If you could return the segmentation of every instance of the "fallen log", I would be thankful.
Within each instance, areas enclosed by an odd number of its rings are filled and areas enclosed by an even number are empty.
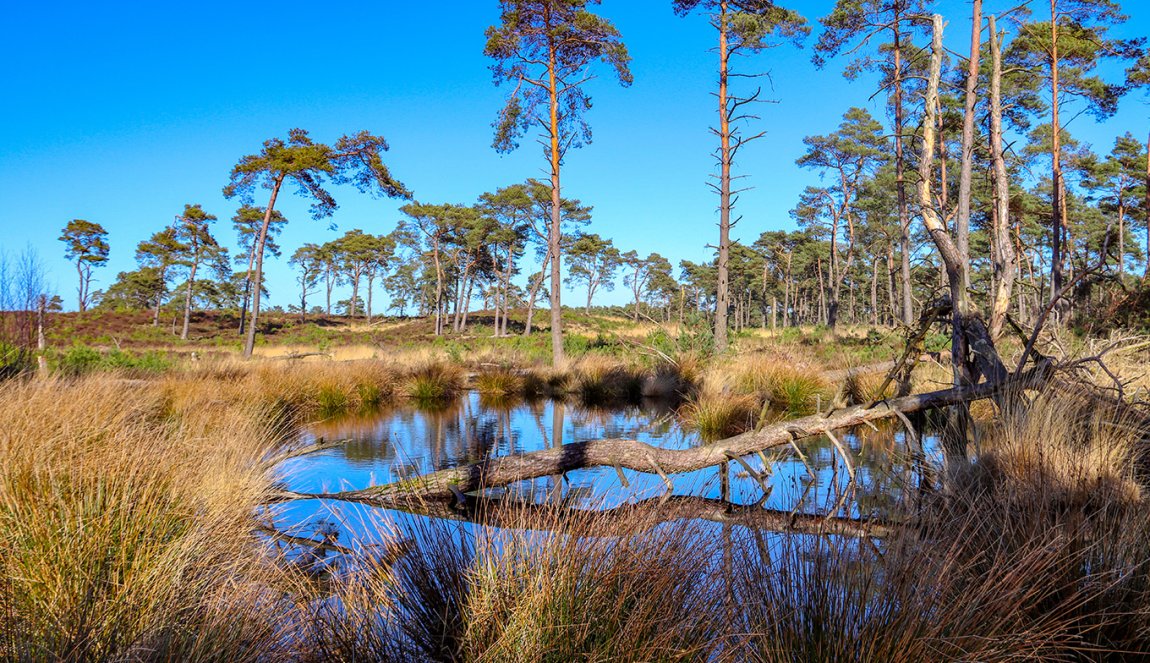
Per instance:
[[[695,448],[679,450],[656,447],[636,440],[606,439],[573,442],[554,448],[523,454],[495,458],[360,490],[315,494],[280,491],[270,496],[271,501],[318,498],[362,502],[380,506],[393,507],[412,500],[453,500],[456,495],[592,467],[616,467],[663,476],[700,470],[775,447],[840,429],[850,428],[911,413],[995,396],[1008,389],[1033,388],[1046,377],[1045,366],[1017,378],[996,383],[917,394],[879,402],[870,406],[859,405],[779,423]]]

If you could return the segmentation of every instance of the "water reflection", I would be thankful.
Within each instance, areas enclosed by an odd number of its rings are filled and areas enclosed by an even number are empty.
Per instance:
[[[360,489],[485,459],[557,447],[575,441],[615,438],[633,439],[664,448],[683,449],[703,444],[699,437],[683,428],[668,403],[653,401],[615,409],[589,408],[558,401],[509,402],[488,400],[474,392],[441,409],[399,408],[324,422],[311,427],[306,439],[347,439],[347,445],[283,463],[280,477],[288,489],[308,493]],[[838,435],[852,459],[856,481],[851,485],[842,457],[828,438],[813,438],[795,447],[779,447],[746,459],[747,466],[729,463],[730,501],[766,509],[848,517],[891,518],[920,491],[922,466],[898,425],[881,425]],[[664,495],[668,489],[660,476],[612,468],[590,468],[487,491],[489,496],[508,496],[537,503],[560,500],[571,506],[608,508]],[[368,507],[306,500],[278,508],[275,522],[298,532],[336,521],[345,540],[370,534],[375,527]],[[716,499],[723,493],[718,467],[670,476],[674,494]],[[927,455],[936,455],[936,446],[928,439]]]

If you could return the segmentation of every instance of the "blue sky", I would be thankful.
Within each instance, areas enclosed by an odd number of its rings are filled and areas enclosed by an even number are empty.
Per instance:
[[[491,150],[491,125],[505,92],[493,86],[483,50],[483,30],[498,19],[497,0],[446,0],[431,10],[428,2],[362,2],[32,3],[8,3],[0,45],[0,67],[6,92],[0,108],[0,248],[10,253],[32,246],[45,261],[55,290],[74,308],[74,272],[56,239],[67,220],[81,218],[101,223],[110,231],[111,259],[93,287],[106,287],[120,271],[134,268],[134,245],[174,219],[186,203],[199,203],[221,219],[215,232],[223,243],[235,245],[229,220],[237,205],[220,194],[232,166],[242,155],[258,151],[263,140],[301,126],[322,142],[362,129],[385,135],[392,147],[384,160],[421,201],[470,203],[483,192],[544,174],[545,163],[533,141],[509,156]],[[594,143],[569,155],[564,169],[564,194],[595,206],[591,231],[610,237],[622,250],[657,251],[672,259],[705,260],[716,237],[716,198],[705,184],[713,168],[714,69],[713,32],[701,17],[677,18],[669,0],[605,0],[597,11],[615,21],[632,53],[635,84],[623,90],[606,76],[592,83]],[[802,189],[818,177],[794,166],[806,135],[832,132],[849,106],[863,106],[882,117],[882,99],[871,99],[873,80],[845,81],[840,60],[819,71],[809,61],[817,29],[805,50],[781,47],[746,61],[746,66],[771,71],[775,103],[758,109],[768,137],[746,148],[736,167],[754,189],[741,195],[735,236],[750,241],[766,230],[793,227],[788,213]],[[350,189],[335,189],[340,208],[330,220],[310,220],[305,200],[290,195],[278,206],[291,222],[281,241],[288,253],[303,242],[324,242],[352,228],[388,233],[400,218],[398,201],[373,199]],[[1117,117],[1100,126],[1084,115],[1069,127],[1075,136],[1106,152],[1117,133],[1146,134],[1148,109],[1141,95],[1126,99]],[[969,42],[969,4],[960,0],[942,0],[935,8],[948,19],[947,47],[962,52]],[[295,283],[285,258],[268,264],[273,305],[293,302]],[[1131,20],[1118,35],[1150,35],[1150,9],[1144,2],[1126,2]],[[828,13],[834,0],[809,0],[790,4],[812,20]],[[601,298],[608,304],[627,300],[622,288]],[[1015,3],[987,0],[989,12]]]

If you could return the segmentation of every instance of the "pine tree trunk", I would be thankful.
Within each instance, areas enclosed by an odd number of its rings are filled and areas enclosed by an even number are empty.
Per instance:
[[[561,292],[561,205],[560,166],[561,158],[559,136],[559,114],[558,83],[556,77],[556,52],[552,43],[549,53],[550,136],[551,196],[551,215],[548,242],[551,259],[550,307],[552,354],[552,365],[557,368],[562,367],[565,363],[562,324]]]
[[[878,286],[879,262],[876,257],[872,262],[872,275],[870,293],[870,325],[875,326],[879,325],[878,302]]]
[[[371,325],[373,313],[372,311],[373,297],[373,292],[374,270],[368,272],[366,305],[366,322]]]
[[[1052,133],[1052,237],[1051,294],[1052,300],[1058,296],[1063,284],[1063,247],[1062,163],[1059,93],[1060,89],[1059,82],[1058,23],[1057,0],[1050,0],[1051,14],[1051,50],[1050,54]]]
[[[435,310],[435,336],[441,336],[443,332],[443,284],[444,276],[441,262],[439,252],[438,240],[434,240],[433,247],[433,256],[436,272],[436,287],[434,304]]]
[[[901,269],[900,273],[902,301],[901,310],[903,323],[908,326],[914,324],[911,282],[910,251],[910,220],[906,189],[904,146],[904,119],[903,96],[901,15],[897,11],[893,23],[894,40],[893,49],[893,77],[895,152],[895,164],[896,188],[900,234]]]
[[[279,175],[274,182],[270,198],[261,227],[256,245],[254,286],[252,292],[251,317],[248,326],[243,356],[247,359],[251,357],[254,351],[255,335],[258,322],[261,294],[263,257],[269,228],[277,196],[283,181],[283,176]]]
[[[989,18],[990,48],[992,60],[992,69],[990,89],[990,104],[991,128],[990,135],[995,189],[993,223],[995,285],[991,302],[990,333],[993,340],[1001,336],[1003,326],[1011,304],[1011,295],[1017,272],[1017,257],[1010,234],[1009,211],[1009,179],[1004,157],[1001,82],[1002,73],[1001,42],[996,26],[996,17],[992,14]]]
[[[958,205],[955,229],[955,241],[961,263],[961,280],[963,289],[969,291],[970,287],[970,276],[969,265],[970,261],[969,240],[971,210],[975,117],[975,107],[977,99],[977,89],[980,67],[982,16],[982,0],[972,0],[972,27],[970,49],[965,89],[964,112]]]
[[[254,237],[252,246],[249,252],[249,261],[245,277],[243,294],[241,301],[240,316],[238,333],[242,336],[245,335],[246,329],[247,314],[250,305],[251,291],[251,281],[254,268],[257,244]],[[330,302],[329,302],[328,313],[330,316]],[[329,300],[330,300],[330,291],[329,288]]]
[[[459,332],[464,332],[467,326],[470,310],[470,305],[472,298],[473,287],[475,282],[474,278],[468,278],[466,285],[466,291],[463,297],[462,306],[462,312]]]
[[[189,331],[192,300],[193,291],[198,264],[200,257],[200,247],[198,241],[193,255],[193,259],[186,290],[185,302],[181,340],[187,340]]]
[[[728,4],[726,0],[720,0],[719,33],[719,49],[720,67],[718,100],[719,105],[720,165],[720,207],[720,237],[717,268],[717,285],[714,336],[714,350],[720,353],[726,351],[728,344],[729,271],[731,191],[731,130],[728,111],[728,78],[729,56],[728,33]]]

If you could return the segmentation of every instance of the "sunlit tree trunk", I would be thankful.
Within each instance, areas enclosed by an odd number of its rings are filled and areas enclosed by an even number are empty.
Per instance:
[[[373,299],[373,287],[375,275],[374,269],[372,269],[367,272],[367,281],[366,312],[366,320],[369,325],[372,321],[373,313],[372,309]]]
[[[255,258],[254,285],[252,292],[251,318],[249,323],[245,342],[244,357],[251,357],[254,351],[255,336],[258,320],[263,279],[262,278],[263,257],[271,220],[278,193],[283,182],[283,175],[275,179],[269,201],[260,230],[256,245]]]
[[[433,257],[436,273],[436,286],[434,303],[435,313],[435,336],[441,336],[443,332],[443,289],[444,273],[441,262],[438,239],[434,237],[433,242]]]
[[[731,190],[731,129],[728,112],[729,45],[728,41],[729,19],[727,0],[720,0],[719,5],[718,29],[719,35],[719,55],[720,63],[718,100],[719,108],[720,168],[719,187],[720,203],[719,208],[720,218],[719,222],[720,236],[718,251],[716,304],[714,334],[714,347],[717,352],[724,352],[728,345],[729,273]]]
[[[879,260],[877,258],[872,261],[872,274],[870,292],[870,325],[875,326],[879,325],[878,294],[878,290]]]
[[[970,50],[965,90],[959,194],[955,231],[956,246],[961,262],[961,282],[964,290],[970,290],[970,261],[969,240],[971,209],[974,144],[975,108],[980,67],[982,16],[982,0],[972,0],[972,24]]]
[[[247,314],[251,300],[252,276],[254,270],[255,264],[257,245],[253,239],[252,247],[249,253],[249,260],[244,282],[244,289],[241,302],[239,326],[238,330],[240,335],[244,335],[246,330]],[[330,286],[329,293],[328,313],[330,316]],[[157,306],[157,316],[159,309]]]
[[[561,293],[561,223],[561,196],[560,177],[561,155],[559,138],[558,93],[558,82],[556,76],[556,55],[554,43],[549,41],[549,67],[548,90],[550,98],[550,155],[551,177],[551,218],[548,242],[551,256],[550,311],[553,366],[560,367],[565,363],[562,326]]]
[[[196,246],[193,254],[190,272],[186,289],[183,322],[181,336],[181,340],[187,340],[189,331],[190,321],[190,316],[195,279],[200,258],[201,248],[199,238],[195,238]]]
[[[904,120],[902,64],[901,45],[902,41],[901,26],[901,13],[896,9],[893,25],[894,40],[893,45],[893,71],[895,159],[896,190],[900,230],[901,276],[902,303],[901,308],[903,324],[909,325],[913,324],[913,303],[911,285],[910,250],[910,220],[906,190],[904,147]]]
[[[991,382],[1003,381],[1007,375],[988,332],[979,315],[968,290],[964,285],[962,273],[966,260],[935,207],[931,190],[930,170],[935,156],[936,137],[933,122],[934,104],[938,99],[942,59],[942,16],[935,14],[933,18],[933,33],[930,72],[927,89],[918,190],[923,222],[939,252],[944,264],[951,297],[952,313],[952,368],[955,387],[970,387],[977,384],[981,374]],[[966,462],[966,449],[969,427],[969,413],[964,403],[951,407],[951,421],[944,439],[949,473]],[[965,124],[973,131],[973,123]]]
[[[529,336],[532,331],[533,318],[536,302],[543,283],[545,281],[551,259],[550,246],[541,266],[541,269],[535,282],[529,290],[526,306],[527,306],[524,336]]]
[[[990,136],[995,188],[993,221],[995,281],[991,305],[990,332],[992,339],[999,339],[1011,302],[1011,296],[1017,271],[1017,258],[1010,233],[1009,210],[1009,181],[1003,150],[1001,78],[1002,74],[1001,43],[996,26],[996,17],[989,16],[990,50],[992,61],[992,71],[990,85],[990,109],[991,127]]]
[[[1062,287],[1063,281],[1064,248],[1063,243],[1063,229],[1064,217],[1062,177],[1061,129],[1060,125],[1058,23],[1057,0],[1050,0],[1051,18],[1051,49],[1050,54],[1052,133],[1052,233],[1051,298],[1056,298]]]

